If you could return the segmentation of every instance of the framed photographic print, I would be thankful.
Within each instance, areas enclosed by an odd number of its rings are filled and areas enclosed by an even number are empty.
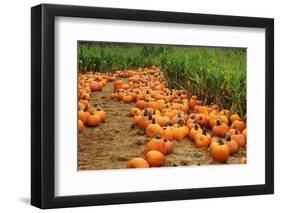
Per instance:
[[[31,8],[31,60],[32,129],[31,152],[31,204],[41,208],[51,208],[145,202],[267,194],[274,193],[274,20],[269,18],[244,17],[186,13],[43,4]]]

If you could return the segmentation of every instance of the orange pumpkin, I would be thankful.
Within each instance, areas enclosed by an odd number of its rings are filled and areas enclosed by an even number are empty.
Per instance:
[[[87,115],[86,112],[85,112],[81,110],[79,110],[78,115],[78,119],[82,121],[83,123],[84,124],[85,124],[87,119]]]
[[[144,152],[146,155],[149,151],[153,150],[156,150],[160,152],[164,155],[166,154],[166,146],[164,140],[159,137],[161,136],[158,136],[154,138],[149,141],[145,147]]]
[[[203,131],[196,123],[195,126],[190,130],[189,134],[189,138],[192,140],[194,140],[196,135],[198,134],[202,134]]]
[[[219,120],[217,120],[217,122],[215,126],[213,128],[213,133],[214,135],[223,137],[225,136],[227,131],[228,131],[228,125],[225,123],[223,123]]]
[[[84,129],[84,123],[80,120],[78,120],[78,132],[81,133]]]
[[[124,95],[123,98],[123,102],[126,103],[130,103],[134,100],[133,99],[131,95]]]
[[[164,130],[163,135],[163,136],[166,140],[173,141],[174,139],[174,132],[172,128],[170,127],[166,127],[162,130]]]
[[[142,118],[142,116],[141,115],[137,115],[132,118],[131,127],[138,126],[140,122],[140,121]]]
[[[101,120],[99,115],[90,115],[87,117],[87,121],[86,122],[88,126],[98,126],[100,124]]]
[[[138,100],[136,103],[136,107],[142,110],[143,109],[146,107],[146,102],[142,100]]]
[[[229,149],[228,145],[226,145],[223,141],[219,139],[216,143],[217,144],[212,147],[214,148],[212,148],[210,153],[214,161],[221,162],[219,163],[224,163],[226,162],[228,158],[230,153],[229,154]]]
[[[172,142],[165,140],[166,154],[170,154],[173,153],[174,149],[174,146]]]
[[[140,120],[139,123],[139,127],[144,130],[146,129],[147,125],[149,125],[151,123],[152,119],[152,115],[150,114],[148,114],[148,113],[145,109],[144,114]]]
[[[91,90],[92,92],[101,91],[102,89],[102,85],[99,83],[94,81],[91,85]]]
[[[247,141],[247,129],[244,129],[242,132],[242,134],[245,138]]]
[[[168,116],[158,116],[156,119],[157,123],[161,126],[166,126],[170,120]]]
[[[207,120],[205,116],[206,115],[200,114],[198,114],[197,119],[198,124],[203,128],[203,127],[207,126]]]
[[[127,164],[127,168],[149,168],[149,165],[147,161],[142,158],[134,158],[130,160],[129,160]]]
[[[157,125],[154,117],[152,120],[152,123],[147,126],[146,131],[146,136],[150,138],[152,138],[158,135],[162,135],[163,134],[163,130],[161,126],[158,123]]]
[[[231,126],[233,129],[235,125],[239,131],[242,132],[246,127],[244,122],[240,120],[235,120],[232,124]]]
[[[232,123],[237,120],[241,120],[240,116],[238,114],[234,114],[230,116],[231,123]]]
[[[173,135],[175,140],[180,141],[185,140],[183,139],[187,136],[188,132],[188,129],[184,126],[179,125],[173,128]]]
[[[105,112],[99,108],[97,108],[97,111],[96,109],[95,114],[99,116],[102,123],[103,122],[107,119],[107,116]]]
[[[122,89],[124,83],[122,82],[124,81],[118,80],[114,82],[114,89],[117,90],[118,89]]]
[[[156,102],[157,108],[160,112],[164,109],[165,105],[165,104],[164,100],[157,100]]]
[[[148,163],[151,167],[159,167],[163,165],[165,161],[165,159],[164,155],[160,152],[155,150],[153,150],[149,151],[146,155],[146,158],[145,158]]]
[[[232,135],[231,138],[232,139],[236,141],[239,147],[244,147],[246,143],[246,140],[244,136],[240,133],[238,129],[237,129],[235,133],[235,134]]]
[[[209,147],[210,143],[211,143],[211,139],[209,135],[206,134],[206,129],[205,131],[204,129],[203,134],[197,134],[195,137],[195,144],[197,148],[205,148]]]
[[[236,141],[230,138],[232,137],[230,135],[226,135],[225,142],[226,140],[226,145],[228,145],[230,154],[236,153],[238,150],[238,145]]]
[[[135,107],[134,107],[131,109],[130,116],[136,116],[139,112],[140,114],[140,109],[139,109]]]

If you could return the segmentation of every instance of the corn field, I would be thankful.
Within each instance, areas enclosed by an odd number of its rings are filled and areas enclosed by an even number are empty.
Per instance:
[[[186,89],[190,95],[196,95],[202,100],[205,105],[214,104],[220,105],[221,110],[225,108],[230,109],[231,113],[238,113],[244,120],[246,116],[246,49],[238,48],[219,48],[195,47],[168,45],[157,45],[105,43],[86,43],[80,42],[78,45],[78,72],[84,72],[93,71],[113,73],[118,70],[124,70],[156,66],[160,68],[168,81],[169,87],[173,89]]]

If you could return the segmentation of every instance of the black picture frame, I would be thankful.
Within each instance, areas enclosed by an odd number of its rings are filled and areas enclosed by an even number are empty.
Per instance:
[[[274,19],[266,18],[245,17],[201,14],[157,11],[106,8],[98,7],[74,6],[46,4],[42,4],[31,8],[31,204],[37,207],[45,209],[52,208],[114,204],[147,202],[177,200],[187,199],[210,198],[266,194],[270,194],[274,193]],[[54,194],[55,184],[54,157],[55,110],[54,59],[54,21],[57,16],[69,17],[92,18],[154,22],[191,24],[264,28],[266,33],[265,63],[265,104],[266,102],[265,111],[266,119],[265,129],[266,133],[265,138],[265,184],[259,185],[255,185],[191,189],[187,189],[156,191],[105,194],[64,196],[56,197]]]

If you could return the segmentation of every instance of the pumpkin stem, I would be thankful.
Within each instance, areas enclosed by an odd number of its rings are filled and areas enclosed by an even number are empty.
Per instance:
[[[207,129],[205,127],[203,130],[203,135],[206,135],[207,133]]]
[[[217,126],[220,126],[221,125],[221,121],[219,120],[217,120]]]
[[[144,112],[144,116],[147,116],[148,114],[148,112],[145,108]]]
[[[152,120],[152,115],[153,114],[149,113],[148,118],[148,120]]]
[[[230,141],[231,139],[230,135],[228,133],[225,138],[227,140],[225,141]]]
[[[161,139],[161,136],[160,135],[156,135],[155,138],[156,139]]]
[[[224,144],[222,139],[220,138],[218,138],[218,143],[219,145],[223,145]]]
[[[198,125],[196,124],[194,128],[196,129],[194,130],[198,130]]]
[[[155,118],[152,119],[152,124],[156,124]]]

